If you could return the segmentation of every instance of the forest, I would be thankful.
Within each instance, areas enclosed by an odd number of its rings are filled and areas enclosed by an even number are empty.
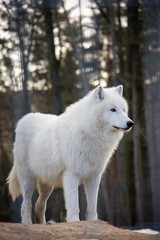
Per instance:
[[[116,226],[150,226],[154,228],[160,228],[160,111],[160,2],[156,0],[54,0],[2,0],[0,4],[0,222],[20,222],[20,205],[22,201],[21,196],[13,203],[9,195],[6,180],[13,163],[12,154],[12,148],[15,136],[15,128],[18,120],[24,115],[30,112],[61,114],[67,106],[81,98],[99,84],[104,87],[116,86],[122,84],[124,88],[124,95],[129,104],[129,115],[135,122],[134,128],[125,135],[104,174],[100,186],[98,202],[98,211],[100,219],[107,221]],[[46,215],[47,220],[54,219],[57,223],[65,220],[64,198],[62,189],[55,189],[48,202]],[[84,189],[80,186],[80,204],[82,208],[79,216],[84,219],[86,204]],[[34,192],[33,203],[37,197],[37,192]]]

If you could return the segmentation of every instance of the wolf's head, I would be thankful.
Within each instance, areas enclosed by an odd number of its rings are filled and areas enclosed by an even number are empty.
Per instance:
[[[128,105],[126,101],[122,95],[123,95],[123,87],[124,86],[120,85],[119,86],[105,89],[100,86],[99,86],[93,91],[95,99],[99,106],[101,110],[101,116],[99,115],[101,122],[102,122],[108,126],[110,130],[117,131],[126,131],[130,129],[134,124],[134,123],[128,116]]]

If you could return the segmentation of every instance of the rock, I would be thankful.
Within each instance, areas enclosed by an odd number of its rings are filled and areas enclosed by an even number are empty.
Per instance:
[[[85,221],[69,223],[59,223],[51,225],[37,224],[26,224],[4,223],[0,222],[0,240],[44,240],[62,239],[69,240],[74,240],[78,239],[83,240],[141,240],[160,240],[160,234],[156,235],[152,235],[137,233],[133,232],[129,230],[124,230],[113,226],[106,222],[98,220],[99,221]]]

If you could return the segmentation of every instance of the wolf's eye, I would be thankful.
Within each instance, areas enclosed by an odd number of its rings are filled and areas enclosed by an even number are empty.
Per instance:
[[[116,109],[114,108],[109,109],[113,112],[116,112]]]

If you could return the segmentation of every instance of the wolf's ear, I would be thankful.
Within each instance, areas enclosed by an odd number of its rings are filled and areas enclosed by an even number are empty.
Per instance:
[[[115,89],[120,96],[124,95],[123,94],[123,85],[118,85],[120,86],[115,87]]]
[[[102,101],[104,98],[104,90],[102,86],[98,86],[94,91],[94,92],[96,99],[99,99],[97,100]]]

